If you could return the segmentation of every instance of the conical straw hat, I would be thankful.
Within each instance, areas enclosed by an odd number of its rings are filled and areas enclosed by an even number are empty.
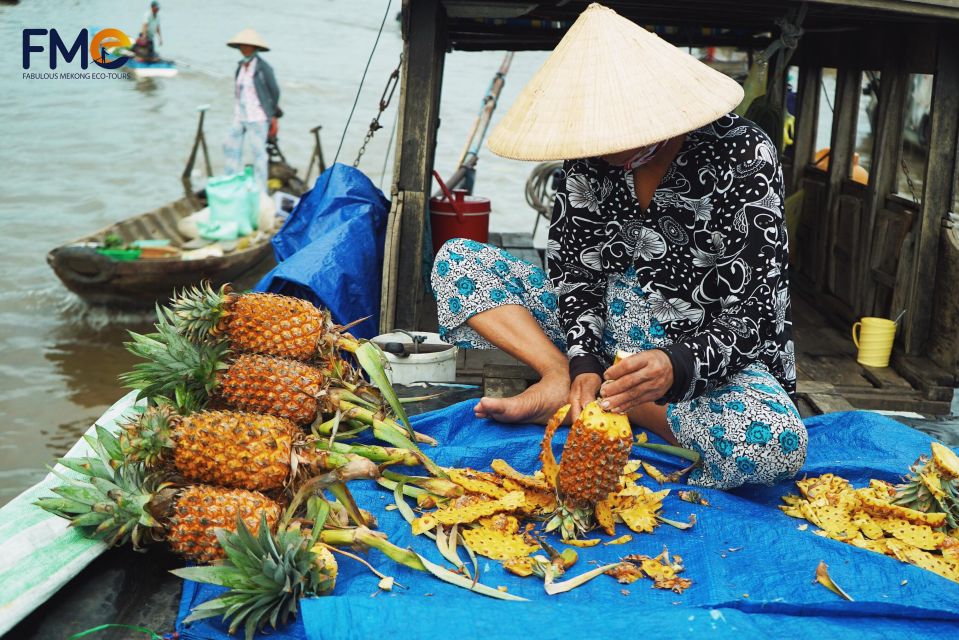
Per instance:
[[[495,154],[512,159],[544,161],[583,158],[617,153],[661,141],[695,129],[733,110],[742,100],[743,90],[736,82],[606,7],[593,3],[581,14],[493,131],[487,144]]]
[[[239,45],[248,45],[256,47],[263,51],[269,51],[269,48],[263,38],[252,28],[247,28],[242,30],[229,40],[227,45],[234,48],[239,48]]]

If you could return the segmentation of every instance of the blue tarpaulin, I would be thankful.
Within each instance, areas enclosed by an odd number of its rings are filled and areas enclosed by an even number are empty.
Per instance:
[[[505,572],[497,562],[481,559],[481,582],[530,599],[527,603],[504,602],[477,595],[389,562],[373,551],[369,561],[407,587],[377,594],[377,578],[356,563],[342,558],[335,596],[305,600],[297,622],[271,637],[319,640],[385,637],[395,640],[424,638],[545,639],[640,637],[645,640],[703,633],[712,638],[826,638],[837,632],[854,633],[856,638],[959,638],[959,584],[885,556],[813,534],[815,527],[785,515],[777,508],[783,495],[797,492],[792,481],[772,487],[750,487],[728,492],[700,490],[710,507],[683,502],[673,493],[664,500],[663,516],[686,521],[694,513],[698,523],[686,532],[662,524],[653,534],[635,534],[629,544],[579,549],[580,561],[565,578],[629,554],[659,555],[664,546],[682,558],[692,585],[684,594],[652,589],[648,579],[624,586],[604,575],[568,593],[547,597],[539,578],[520,578]],[[872,412],[851,412],[819,416],[805,421],[809,431],[809,455],[802,474],[813,476],[829,472],[843,476],[859,487],[873,478],[896,482],[920,454],[928,454],[931,437]],[[427,452],[440,464],[487,469],[492,459],[500,456],[525,473],[538,468],[537,453],[543,427],[502,425],[473,417],[471,401],[412,418],[416,430],[436,436],[442,446]],[[392,494],[370,482],[350,484],[359,503],[376,514],[381,529],[399,546],[411,546],[436,562],[442,561],[431,540],[414,536],[397,512],[383,509],[393,501]],[[826,561],[831,577],[856,601],[848,603],[813,581],[818,562]],[[202,621],[188,628],[177,624],[183,638],[226,639],[217,623]],[[219,588],[186,583],[181,613],[218,593]],[[682,461],[642,450],[633,451],[668,474]],[[553,444],[558,452],[566,431],[562,428]]]
[[[278,265],[256,285],[255,290],[286,294],[306,299],[329,309],[335,322],[345,324],[367,316],[372,317],[350,330],[359,338],[373,338],[378,332],[383,249],[389,202],[364,174],[357,169],[337,163],[318,177],[313,189],[305,194],[273,240],[274,252]]]

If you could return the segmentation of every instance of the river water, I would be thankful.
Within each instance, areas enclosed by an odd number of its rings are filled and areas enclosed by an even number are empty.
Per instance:
[[[232,115],[232,79],[239,53],[223,44],[247,25],[257,29],[273,49],[264,56],[273,65],[282,91],[281,146],[288,160],[303,173],[313,147],[309,129],[320,124],[327,162],[333,158],[388,2],[384,0],[287,0],[281,4],[239,0],[163,0],[160,15],[163,43],[159,52],[179,63],[177,78],[138,83],[131,80],[31,80],[22,78],[20,43],[23,28],[56,28],[66,40],[85,27],[115,27],[135,34],[149,4],[124,0],[30,0],[14,6],[0,5],[0,173],[0,269],[5,281],[0,290],[0,505],[42,477],[46,470],[106,408],[124,393],[115,378],[134,363],[121,346],[128,330],[149,330],[148,317],[88,308],[63,287],[44,261],[47,250],[125,217],[156,207],[181,195],[180,176],[192,142],[198,105],[208,104],[206,131],[215,171],[222,167],[221,145]],[[451,173],[503,53],[454,53],[447,56],[437,162],[441,173]],[[499,159],[483,150],[475,192],[493,199],[492,230],[531,231],[535,216],[524,200],[523,189],[531,165]],[[339,159],[352,164],[401,49],[397,0],[393,1]],[[360,167],[388,192],[393,157],[386,158],[398,91]],[[546,57],[544,52],[517,53],[501,97],[507,105]],[[45,54],[34,54],[31,71],[48,71]],[[81,71],[74,61],[57,71]]]

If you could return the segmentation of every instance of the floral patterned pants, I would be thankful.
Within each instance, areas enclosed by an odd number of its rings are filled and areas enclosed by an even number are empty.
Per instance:
[[[703,464],[689,475],[689,484],[728,490],[746,484],[773,484],[796,476],[804,461],[808,434],[790,397],[763,365],[757,364],[712,387],[701,397],[667,405],[668,425],[681,445],[699,453]],[[509,254],[506,250],[469,240],[455,239],[446,243],[437,255],[432,269],[432,288],[438,304],[439,331],[443,339],[462,348],[492,348],[491,344],[465,323],[471,316],[505,304],[519,305],[528,309],[545,333],[564,354],[567,348],[557,314],[557,297],[543,269]],[[631,280],[631,272],[610,276],[607,286],[604,338],[605,357],[608,365],[617,350],[637,352],[670,344],[664,328],[652,314],[644,291]]]

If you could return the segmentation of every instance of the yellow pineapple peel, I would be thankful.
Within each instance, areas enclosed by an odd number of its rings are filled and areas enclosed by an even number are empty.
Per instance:
[[[891,518],[874,517],[874,521],[882,530],[890,534],[895,538],[917,548],[927,550],[937,550],[945,540],[945,534],[935,531],[931,527],[924,525],[915,525],[903,520]]]
[[[639,533],[652,533],[658,523],[655,512],[648,503],[640,502],[631,507],[617,511],[616,514],[632,531]]]
[[[853,601],[853,598],[850,596],[834,582],[828,572],[828,565],[821,560],[816,569],[816,581],[831,591],[843,598],[849,601]]]
[[[451,481],[462,487],[468,492],[481,494],[494,498],[501,498],[509,492],[497,484],[482,476],[477,472],[471,469],[461,469],[451,468],[446,470]]]
[[[540,475],[536,475],[530,476],[522,474],[509,465],[505,460],[499,459],[494,459],[491,464],[491,469],[504,478],[512,481],[524,487],[540,491],[551,491],[552,488],[545,478]]]
[[[653,465],[642,461],[642,466],[645,472],[659,484],[663,484],[669,481],[666,475],[664,474]]]
[[[616,545],[625,544],[633,540],[633,536],[629,534],[624,535],[619,537],[608,541],[604,543],[603,542],[604,546]]]
[[[523,536],[503,532],[498,530],[481,527],[475,527],[461,532],[465,543],[474,551],[481,555],[492,559],[504,561],[523,556],[527,556],[540,547],[528,543]]]
[[[592,547],[597,545],[602,541],[598,539],[569,539],[563,540],[564,544],[570,545],[575,547],[584,548]]]
[[[467,523],[476,521],[480,518],[504,511],[512,511],[523,508],[525,504],[525,495],[519,491],[511,491],[501,498],[458,507],[442,508],[432,514],[439,523],[447,525]]]
[[[952,450],[937,442],[931,443],[932,455],[932,460],[935,466],[940,473],[945,476],[952,479],[959,479],[959,457]]]
[[[487,529],[499,531],[508,534],[515,534],[519,532],[519,521],[516,516],[504,513],[497,513],[490,516],[481,518],[478,521],[479,525]]]
[[[926,513],[905,507],[884,502],[860,490],[857,491],[863,510],[873,517],[882,517],[903,519],[913,524],[940,527],[946,522],[946,514],[937,512]]]
[[[517,557],[507,559],[503,563],[504,568],[508,571],[520,577],[526,577],[534,573],[535,561],[531,558],[527,556]]]
[[[630,584],[644,577],[643,572],[639,566],[630,562],[622,562],[605,572],[609,575],[617,579],[620,584]]]
[[[413,520],[411,524],[412,533],[415,535],[420,535],[435,528],[437,524],[436,519],[433,514],[426,514]]]
[[[609,500],[603,500],[595,504],[594,511],[594,516],[597,522],[607,535],[615,535],[615,523]]]
[[[559,470],[559,466],[552,450],[552,439],[557,429],[564,420],[570,409],[570,405],[567,404],[560,408],[553,416],[547,424],[541,444],[540,459],[542,466],[542,470],[546,480],[551,487],[556,487],[556,481]]]
[[[886,544],[894,556],[901,561],[933,572],[952,581],[959,582],[959,567],[941,556],[933,554],[896,539],[887,539]]]

